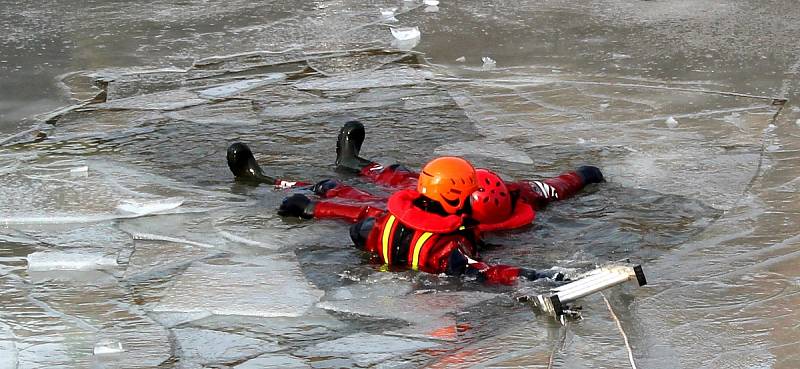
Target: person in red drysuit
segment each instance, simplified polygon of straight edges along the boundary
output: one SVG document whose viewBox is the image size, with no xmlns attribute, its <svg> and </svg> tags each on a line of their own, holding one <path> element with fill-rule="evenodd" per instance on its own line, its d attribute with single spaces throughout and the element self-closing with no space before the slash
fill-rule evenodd
<svg viewBox="0 0 800 369">
<path fill-rule="evenodd" d="M 469 274 L 491 283 L 511 284 L 519 277 L 534 279 L 542 277 L 563 278 L 560 273 L 549 271 L 538 273 L 534 270 L 501 265 L 491 266 L 476 260 L 481 232 L 517 228 L 531 223 L 535 215 L 533 208 L 555 199 L 566 199 L 587 184 L 603 181 L 602 175 L 596 167 L 583 167 L 555 178 L 542 181 L 522 181 L 507 186 L 496 174 L 484 169 L 476 171 L 465 159 L 450 157 L 435 159 L 422 172 L 422 181 L 418 175 L 399 165 L 384 167 L 358 156 L 364 133 L 363 126 L 357 122 L 348 122 L 341 130 L 337 144 L 337 169 L 360 173 L 380 184 L 402 188 L 389 198 L 385 208 L 364 203 L 380 203 L 383 199 L 333 180 L 326 180 L 314 184 L 284 181 L 264 176 L 245 144 L 233 144 L 228 152 L 228 165 L 238 178 L 270 183 L 280 187 L 306 186 L 322 198 L 341 197 L 350 199 L 359 204 L 344 204 L 321 200 L 313 201 L 301 193 L 290 196 L 281 204 L 279 215 L 307 218 L 344 218 L 356 223 L 351 227 L 351 236 L 356 245 L 380 257 L 385 264 L 407 267 L 432 273 Z M 456 205 L 448 203 L 448 198 L 435 199 L 437 193 L 459 193 Z M 458 182 L 468 187 L 449 187 L 425 193 L 426 189 L 439 188 L 445 183 Z M 418 191 L 411 190 L 415 185 Z"/>
<path fill-rule="evenodd" d="M 480 202 L 473 209 L 473 216 L 478 222 L 477 230 L 486 232 L 515 229 L 530 225 L 534 220 L 536 211 L 551 201 L 567 199 L 572 196 L 586 185 L 603 181 L 603 175 L 597 167 L 585 166 L 574 171 L 563 173 L 557 177 L 536 181 L 505 182 L 497 175 L 487 169 L 476 169 L 482 187 L 473 196 L 472 203 Z M 238 180 L 270 184 L 280 188 L 306 188 L 322 199 L 313 200 L 302 194 L 297 194 L 285 200 L 278 212 L 283 215 L 322 219 L 339 218 L 354 223 L 370 215 L 375 215 L 385 210 L 387 198 L 371 194 L 333 179 L 322 180 L 314 184 L 301 181 L 289 181 L 265 175 L 256 161 L 250 149 L 244 143 L 234 143 L 228 148 L 227 159 L 229 167 Z M 365 136 L 364 126 L 360 122 L 351 121 L 346 123 L 340 131 L 337 141 L 336 170 L 358 174 L 363 178 L 392 189 L 412 189 L 416 187 L 418 174 L 399 164 L 384 166 L 360 157 L 359 152 Z"/>
</svg>

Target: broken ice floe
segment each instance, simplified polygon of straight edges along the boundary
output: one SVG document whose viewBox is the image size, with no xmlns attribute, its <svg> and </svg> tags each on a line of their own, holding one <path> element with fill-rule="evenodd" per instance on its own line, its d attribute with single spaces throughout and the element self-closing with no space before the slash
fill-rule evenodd
<svg viewBox="0 0 800 369">
<path fill-rule="evenodd" d="M 107 269 L 117 267 L 117 262 L 116 258 L 100 254 L 53 251 L 35 252 L 27 255 L 28 269 L 34 271 L 62 270 Z"/>
<path fill-rule="evenodd" d="M 454 60 L 457 62 L 463 63 L 466 62 L 466 58 L 465 56 L 461 56 Z"/>
<path fill-rule="evenodd" d="M 270 317 L 295 317 L 304 315 L 322 296 L 323 292 L 314 287 L 306 280 L 297 263 L 279 259 L 274 255 L 247 259 L 259 264 L 223 265 L 211 265 L 199 262 L 193 263 L 164 294 L 163 298 L 151 308 L 155 312 L 185 312 L 190 313 L 205 312 L 217 315 L 236 315 Z"/>
</svg>

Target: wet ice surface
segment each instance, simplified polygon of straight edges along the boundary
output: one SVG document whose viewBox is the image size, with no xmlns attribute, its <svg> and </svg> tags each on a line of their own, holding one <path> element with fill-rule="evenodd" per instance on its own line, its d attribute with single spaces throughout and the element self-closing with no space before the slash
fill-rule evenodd
<svg viewBox="0 0 800 369">
<path fill-rule="evenodd" d="M 400 161 L 415 169 L 435 154 L 459 154 L 514 179 L 545 178 L 587 163 L 600 165 L 610 182 L 589 187 L 578 197 L 542 210 L 531 228 L 491 236 L 489 241 L 503 245 L 482 254 L 489 261 L 543 268 L 558 265 L 580 271 L 605 261 L 627 258 L 643 263 L 652 286 L 641 290 L 619 289 L 606 294 L 632 341 L 635 359 L 643 367 L 791 366 L 796 354 L 796 290 L 796 214 L 796 115 L 769 126 L 779 108 L 768 99 L 713 93 L 717 90 L 740 90 L 739 73 L 721 72 L 716 82 L 702 68 L 669 73 L 670 58 L 647 58 L 650 49 L 628 50 L 633 40 L 602 28 L 621 17 L 638 27 L 685 18 L 701 24 L 701 9 L 719 18 L 746 5 L 707 7 L 699 2 L 677 1 L 680 6 L 664 8 L 659 2 L 579 4 L 570 12 L 558 4 L 485 2 L 440 3 L 439 13 L 427 13 L 420 3 L 317 2 L 266 8 L 243 2 L 213 9 L 189 1 L 178 12 L 172 3 L 134 4 L 127 18 L 100 4 L 93 12 L 121 29 L 153 17 L 173 27 L 133 35 L 140 61 L 130 68 L 78 63 L 84 71 L 63 77 L 63 85 L 74 98 L 97 100 L 49 115 L 47 125 L 36 126 L 48 137 L 24 134 L 0 140 L 0 225 L 0 358 L 0 368 L 111 367 L 469 367 L 627 367 L 627 351 L 599 295 L 582 300 L 586 319 L 564 328 L 511 299 L 515 291 L 544 291 L 546 283 L 528 283 L 512 288 L 486 287 L 472 281 L 405 272 L 383 273 L 351 248 L 344 223 L 282 220 L 273 213 L 285 192 L 234 183 L 224 161 L 225 148 L 234 141 L 248 142 L 267 172 L 291 179 L 338 178 L 377 191 L 381 189 L 331 171 L 335 135 L 343 122 L 356 117 L 368 126 L 363 153 L 386 164 Z M 425 51 L 434 63 L 460 59 L 455 66 L 429 64 L 416 52 L 384 50 L 395 37 L 386 23 L 421 30 L 412 47 Z M 654 40 L 667 47 L 680 38 L 665 37 L 659 32 L 621 32 Z M 27 21 L 11 35 L 24 39 L 37 24 Z M 568 46 L 546 35 L 565 33 L 579 35 Z M 102 55 L 126 52 L 131 44 L 96 49 Z M 770 93 L 769 77 L 744 92 Z M 123 352 L 94 355 L 109 342 L 120 344 Z M 469 37 L 471 48 L 446 46 L 455 37 Z M 118 30 L 98 34 L 91 45 L 110 42 Z M 381 9 L 393 8 L 397 23 L 381 17 Z M 536 23 L 535 38 L 517 29 Z M 568 28 L 591 18 L 586 32 Z M 623 45 L 610 54 L 606 45 Z"/>
</svg>

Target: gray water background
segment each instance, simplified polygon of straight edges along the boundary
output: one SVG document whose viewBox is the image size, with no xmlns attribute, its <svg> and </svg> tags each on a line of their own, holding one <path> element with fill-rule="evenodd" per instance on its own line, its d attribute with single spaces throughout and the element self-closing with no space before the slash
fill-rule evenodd
<svg viewBox="0 0 800 369">
<path fill-rule="evenodd" d="M 346 119 L 359 118 L 368 126 L 364 153 L 385 163 L 399 161 L 416 168 L 436 154 L 461 154 L 510 178 L 540 178 L 589 162 L 602 167 L 610 181 L 540 213 L 533 228 L 491 237 L 503 247 L 484 254 L 491 261 L 545 267 L 555 264 L 580 271 L 603 261 L 630 258 L 644 265 L 651 285 L 606 293 L 626 332 L 638 367 L 797 367 L 798 267 L 797 151 L 800 110 L 795 104 L 800 58 L 797 48 L 798 7 L 790 1 L 686 1 L 516 2 L 442 2 L 436 10 L 410 2 L 211 3 L 207 2 L 3 2 L 0 127 L 2 134 L 2 312 L 0 326 L 0 367 L 369 367 L 625 367 L 630 365 L 621 335 L 599 295 L 583 300 L 584 320 L 563 327 L 511 298 L 516 291 L 422 274 L 381 272 L 350 248 L 343 223 L 282 221 L 273 212 L 285 192 L 234 184 L 224 163 L 224 149 L 236 139 L 248 142 L 269 171 L 294 179 L 342 177 L 331 169 L 335 132 Z M 103 271 L 32 271 L 26 258 L 30 253 L 60 251 L 109 257 L 116 265 Z M 179 197 L 182 205 L 163 214 L 136 217 L 116 209 L 124 200 L 167 204 Z M 412 52 L 392 51 L 390 26 L 418 26 L 423 36 Z M 37 115 L 94 97 L 106 81 L 107 102 L 68 112 Z M 124 345 L 126 354 L 92 356 L 92 349 L 105 338 Z M 380 20 L 378 8 L 398 7 L 397 23 Z M 232 82 L 277 78 L 242 92 Z M 209 97 L 208 87 L 228 85 L 231 95 Z M 496 60 L 495 68 L 483 68 L 483 56 Z M 541 290 L 546 287 L 530 283 L 516 290 Z M 87 177 L 68 171 L 88 165 Z M 381 191 L 347 176 L 345 180 Z"/>
</svg>

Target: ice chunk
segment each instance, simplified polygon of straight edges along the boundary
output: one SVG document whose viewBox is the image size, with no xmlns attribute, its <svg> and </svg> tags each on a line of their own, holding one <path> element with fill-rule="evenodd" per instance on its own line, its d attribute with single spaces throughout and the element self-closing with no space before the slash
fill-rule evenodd
<svg viewBox="0 0 800 369">
<path fill-rule="evenodd" d="M 265 85 L 285 79 L 286 75 L 282 73 L 272 73 L 263 78 L 243 80 L 214 87 L 202 90 L 198 92 L 201 97 L 216 98 L 227 98 L 253 89 Z"/>
<path fill-rule="evenodd" d="M 178 197 L 148 201 L 130 200 L 123 200 L 121 204 L 117 206 L 117 209 L 124 212 L 132 213 L 138 215 L 145 215 L 164 211 L 174 209 L 182 205 L 185 199 Z"/>
<path fill-rule="evenodd" d="M 234 367 L 234 369 L 265 369 L 272 368 L 276 369 L 293 368 L 312 368 L 303 360 L 290 355 L 282 354 L 264 354 Z"/>
<path fill-rule="evenodd" d="M 490 70 L 495 68 L 496 66 L 496 61 L 488 56 L 485 56 L 481 58 L 483 63 L 482 68 L 484 70 Z"/>
<path fill-rule="evenodd" d="M 297 262 L 287 261 L 288 255 L 274 255 L 268 256 L 249 258 L 250 264 L 231 265 L 210 265 L 199 262 L 193 263 L 164 294 L 163 298 L 151 309 L 156 312 L 184 312 L 188 313 L 205 312 L 217 315 L 235 315 L 269 317 L 296 317 L 304 315 L 320 298 L 324 293 L 308 283 L 300 270 Z"/>
<path fill-rule="evenodd" d="M 88 166 L 82 166 L 74 168 L 73 168 L 69 171 L 71 176 L 76 177 L 87 177 L 88 175 Z"/>
<path fill-rule="evenodd" d="M 678 121 L 673 117 L 671 116 L 666 119 L 665 124 L 670 128 L 676 128 L 678 125 Z"/>
<path fill-rule="evenodd" d="M 117 266 L 116 258 L 100 254 L 69 252 L 49 251 L 47 252 L 36 252 L 32 253 L 27 256 L 28 270 L 38 271 L 55 270 L 71 270 L 94 269 L 102 269 L 113 268 Z"/>
<path fill-rule="evenodd" d="M 438 6 L 440 2 L 437 0 L 425 0 L 423 1 L 424 5 L 431 6 Z"/>
<path fill-rule="evenodd" d="M 193 328 L 173 329 L 173 331 L 180 353 L 181 360 L 199 364 L 210 364 L 234 361 L 252 357 L 262 353 L 276 351 L 280 348 L 276 343 L 248 337 L 237 334 Z"/>
<path fill-rule="evenodd" d="M 399 41 L 406 41 L 415 39 L 419 39 L 421 35 L 420 31 L 418 27 L 414 26 L 415 27 L 401 27 L 391 28 L 391 32 L 395 39 Z"/>
<path fill-rule="evenodd" d="M 420 42 L 421 34 L 418 27 L 414 26 L 415 27 L 403 27 L 391 28 L 391 32 L 395 40 L 392 42 L 392 46 L 401 50 L 408 50 L 412 49 Z"/>
<path fill-rule="evenodd" d="M 94 355 L 99 355 L 114 354 L 124 352 L 124 350 L 121 342 L 109 339 L 104 339 L 99 341 L 94 345 L 93 352 Z"/>
<path fill-rule="evenodd" d="M 435 13 L 439 11 L 439 7 L 437 6 L 427 6 L 424 8 L 424 12 L 429 13 Z"/>
<path fill-rule="evenodd" d="M 396 7 L 393 7 L 389 8 L 381 8 L 380 11 L 381 16 L 381 20 L 387 22 L 394 22 L 398 21 L 395 17 L 396 12 L 397 8 Z"/>
<path fill-rule="evenodd" d="M 464 62 L 466 61 L 466 57 L 464 56 L 462 56 L 454 60 L 457 62 L 465 63 Z"/>
</svg>

